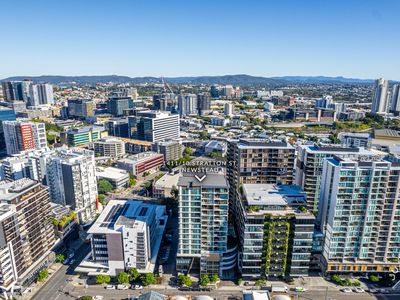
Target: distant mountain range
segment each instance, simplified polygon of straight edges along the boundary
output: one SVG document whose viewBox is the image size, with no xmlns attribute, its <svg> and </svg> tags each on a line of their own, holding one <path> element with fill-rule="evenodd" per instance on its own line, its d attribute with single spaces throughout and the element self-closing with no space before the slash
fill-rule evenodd
<svg viewBox="0 0 400 300">
<path fill-rule="evenodd" d="M 362 79 L 338 77 L 312 76 L 293 76 L 271 77 L 266 77 L 252 76 L 244 74 L 236 75 L 210 76 L 176 77 L 168 77 L 164 78 L 167 83 L 183 84 L 187 83 L 194 84 L 218 84 L 223 85 L 227 84 L 238 85 L 275 86 L 290 84 L 296 84 L 300 83 L 309 84 L 370 84 L 374 81 L 370 79 Z M 135 84 L 146 83 L 161 83 L 161 78 L 157 77 L 133 77 L 114 75 L 86 76 L 70 76 L 48 75 L 40 76 L 16 76 L 6 78 L 0 81 L 17 81 L 27 79 L 37 82 L 43 82 L 55 84 L 60 84 L 77 83 L 82 84 L 105 83 L 111 82 L 118 83 L 131 83 Z"/>
</svg>

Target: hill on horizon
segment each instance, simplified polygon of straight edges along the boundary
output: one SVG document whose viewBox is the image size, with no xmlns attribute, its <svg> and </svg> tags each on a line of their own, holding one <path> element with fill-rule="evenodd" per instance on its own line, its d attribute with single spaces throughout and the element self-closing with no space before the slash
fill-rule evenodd
<svg viewBox="0 0 400 300">
<path fill-rule="evenodd" d="M 240 85 L 277 86 L 291 84 L 297 84 L 301 83 L 306 84 L 369 84 L 373 83 L 373 79 L 367 79 L 347 78 L 340 76 L 336 77 L 318 76 L 292 76 L 270 77 L 253 76 L 244 74 L 236 74 L 234 75 L 210 76 L 199 76 L 165 77 L 166 82 L 174 84 L 205 84 L 209 85 L 214 84 L 227 85 L 225 84 Z M 3 79 L 0 81 L 18 81 L 28 79 L 39 83 L 66 84 L 74 83 L 83 84 L 107 83 L 111 82 L 116 83 L 131 83 L 135 84 L 148 83 L 162 83 L 161 77 L 154 77 L 150 76 L 142 77 L 134 77 L 115 75 L 73 76 L 51 75 L 42 75 L 40 76 L 14 76 Z"/>
</svg>

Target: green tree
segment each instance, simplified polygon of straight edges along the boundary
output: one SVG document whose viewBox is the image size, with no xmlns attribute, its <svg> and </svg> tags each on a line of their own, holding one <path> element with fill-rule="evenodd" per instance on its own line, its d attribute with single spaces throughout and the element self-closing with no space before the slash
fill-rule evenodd
<svg viewBox="0 0 400 300">
<path fill-rule="evenodd" d="M 128 284 L 129 282 L 129 275 L 125 272 L 121 272 L 115 277 L 115 281 L 119 284 Z"/>
<path fill-rule="evenodd" d="M 201 277 L 199 282 L 200 286 L 204 286 L 203 287 L 207 286 L 210 282 L 209 276 L 206 274 Z"/>
<path fill-rule="evenodd" d="M 111 192 L 113 190 L 113 186 L 112 185 L 108 180 L 102 179 L 98 181 L 98 192 L 103 194 L 109 192 Z"/>
<path fill-rule="evenodd" d="M 156 279 L 154 274 L 152 273 L 146 273 L 142 275 L 141 280 L 143 285 L 146 286 L 153 284 L 157 283 L 156 282 Z"/>
<path fill-rule="evenodd" d="M 193 150 L 189 147 L 186 147 L 184 150 L 184 154 L 186 154 L 190 156 L 193 154 Z"/>
<path fill-rule="evenodd" d="M 370 276 L 369 274 L 369 279 L 370 281 L 375 283 L 380 281 L 380 277 L 376 275 L 371 274 Z"/>
<path fill-rule="evenodd" d="M 56 262 L 59 263 L 60 263 L 64 262 L 65 258 L 65 255 L 61 253 L 59 254 L 57 254 L 56 257 Z"/>
<path fill-rule="evenodd" d="M 174 185 L 172 185 L 171 190 L 171 197 L 172 195 L 174 199 L 178 199 L 179 193 L 179 192 L 178 188 Z"/>
<path fill-rule="evenodd" d="M 128 274 L 129 272 L 130 281 L 133 282 L 137 281 L 140 277 L 140 274 L 136 268 L 131 268 L 133 269 L 129 269 Z"/>
<path fill-rule="evenodd" d="M 181 274 L 181 275 L 178 276 L 178 281 L 180 285 L 189 287 L 192 286 L 193 282 L 189 276 Z"/>
<path fill-rule="evenodd" d="M 129 185 L 130 187 L 134 187 L 137 183 L 136 179 L 131 177 L 129 180 Z"/>
<path fill-rule="evenodd" d="M 105 204 L 105 197 L 107 197 L 103 194 L 99 194 L 98 197 L 99 202 L 104 206 Z"/>
<path fill-rule="evenodd" d="M 204 140 L 209 140 L 209 137 L 207 132 L 203 131 L 199 132 L 199 139 Z"/>
<path fill-rule="evenodd" d="M 89 295 L 86 295 L 82 296 L 78 299 L 81 300 L 92 300 L 93 298 L 93 297 Z"/>
<path fill-rule="evenodd" d="M 213 285 L 214 284 L 219 281 L 219 277 L 215 274 L 210 277 L 210 281 Z"/>
<path fill-rule="evenodd" d="M 258 279 L 255 283 L 256 286 L 261 286 L 265 285 L 266 281 L 265 279 Z"/>
<path fill-rule="evenodd" d="M 109 283 L 111 279 L 109 276 L 102 274 L 100 274 L 96 276 L 96 280 L 95 278 L 97 284 L 100 284 Z"/>
<path fill-rule="evenodd" d="M 39 272 L 36 278 L 37 281 L 40 282 L 44 282 L 45 280 L 48 276 L 48 272 L 47 270 L 43 270 Z"/>
</svg>

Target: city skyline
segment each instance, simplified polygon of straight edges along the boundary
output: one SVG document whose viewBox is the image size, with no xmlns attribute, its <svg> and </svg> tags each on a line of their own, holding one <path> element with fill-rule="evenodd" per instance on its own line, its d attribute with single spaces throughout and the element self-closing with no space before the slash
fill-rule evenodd
<svg viewBox="0 0 400 300">
<path fill-rule="evenodd" d="M 294 1 L 285 1 L 278 3 L 223 1 L 216 3 L 186 3 L 179 1 L 159 2 L 99 1 L 56 3 L 44 0 L 33 3 L 25 2 L 19 9 L 19 18 L 25 22 L 18 22 L 9 14 L 4 15 L 0 23 L 6 29 L 2 38 L 14 47 L 3 47 L 3 55 L 9 59 L 2 61 L 1 79 L 12 76 L 35 76 L 44 74 L 67 75 L 116 74 L 131 76 L 150 76 L 161 77 L 214 75 L 231 74 L 251 74 L 255 76 L 339 76 L 370 79 L 382 77 L 386 79 L 399 80 L 396 70 L 400 67 L 396 54 L 398 42 L 395 37 L 400 28 L 395 16 L 400 4 L 395 1 L 376 2 L 372 1 L 337 1 L 323 4 L 313 1 L 299 4 Z M 13 3 L 3 3 L 4 11 L 12 9 Z"/>
</svg>

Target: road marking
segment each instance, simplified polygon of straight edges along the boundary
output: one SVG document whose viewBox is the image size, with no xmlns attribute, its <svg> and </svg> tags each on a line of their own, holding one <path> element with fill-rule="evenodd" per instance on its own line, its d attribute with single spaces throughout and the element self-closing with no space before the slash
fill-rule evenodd
<svg viewBox="0 0 400 300">
<path fill-rule="evenodd" d="M 206 174 L 204 175 L 200 178 L 196 175 L 195 176 L 196 179 L 200 182 L 201 182 L 206 178 Z"/>
</svg>

